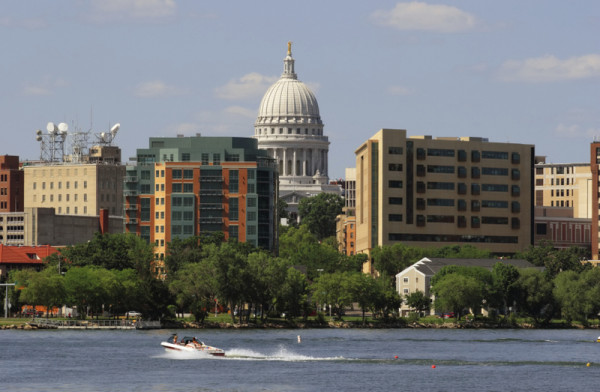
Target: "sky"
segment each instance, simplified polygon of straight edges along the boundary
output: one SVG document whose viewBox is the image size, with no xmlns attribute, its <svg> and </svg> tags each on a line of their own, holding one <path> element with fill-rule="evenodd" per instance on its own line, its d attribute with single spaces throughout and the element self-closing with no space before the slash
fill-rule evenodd
<svg viewBox="0 0 600 392">
<path fill-rule="evenodd" d="M 22 160 L 40 159 L 40 145 L 34 135 L 39 128 L 46 134 L 47 122 L 67 122 L 70 132 L 104 133 L 119 122 L 120 129 L 113 142 L 122 148 L 124 161 L 135 156 L 136 148 L 147 148 L 149 137 L 185 135 L 252 137 L 262 95 L 281 75 L 288 41 L 292 41 L 297 77 L 315 93 L 329 141 L 329 178 L 344 178 L 345 168 L 355 166 L 354 150 L 381 128 L 406 129 L 409 136 L 480 136 L 495 142 L 535 144 L 536 155 L 545 155 L 549 163 L 589 162 L 589 144 L 600 135 L 600 0 L 579 0 L 335 1 L 311 0 L 295 1 L 89 0 L 0 1 L 0 118 L 2 122 L 0 154 L 19 155 Z"/>
</svg>

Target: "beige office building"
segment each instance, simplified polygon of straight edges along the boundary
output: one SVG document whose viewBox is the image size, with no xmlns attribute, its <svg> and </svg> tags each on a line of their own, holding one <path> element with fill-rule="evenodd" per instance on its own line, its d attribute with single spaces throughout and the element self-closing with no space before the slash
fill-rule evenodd
<svg viewBox="0 0 600 392">
<path fill-rule="evenodd" d="M 66 163 L 27 165 L 23 167 L 24 171 L 25 197 L 24 208 L 43 208 L 54 207 L 57 215 L 75 215 L 98 216 L 101 209 L 107 209 L 110 216 L 123 216 L 123 180 L 125 172 L 125 166 L 118 164 L 96 163 L 82 163 L 78 164 Z"/>
<path fill-rule="evenodd" d="M 547 164 L 544 157 L 536 157 L 537 162 L 535 166 L 535 205 L 539 207 L 567 207 L 572 208 L 572 217 L 579 219 L 591 219 L 592 215 L 592 197 L 593 193 L 591 168 L 589 163 L 551 164 Z"/>
<path fill-rule="evenodd" d="M 430 136 L 407 137 L 406 130 L 382 129 L 361 145 L 356 151 L 356 252 L 369 253 L 373 247 L 401 243 L 411 246 L 427 247 L 453 245 L 471 245 L 500 254 L 511 254 L 525 249 L 533 243 L 533 187 L 534 145 L 494 143 L 484 138 L 470 137 L 434 138 Z M 364 272 L 372 272 L 372 265 L 365 265 Z"/>
</svg>

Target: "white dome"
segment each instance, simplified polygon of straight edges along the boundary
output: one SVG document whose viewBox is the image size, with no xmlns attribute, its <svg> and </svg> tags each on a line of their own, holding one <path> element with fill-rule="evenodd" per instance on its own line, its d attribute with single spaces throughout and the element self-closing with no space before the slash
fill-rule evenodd
<svg viewBox="0 0 600 392">
<path fill-rule="evenodd" d="M 287 122 L 290 120 L 297 123 L 321 123 L 318 104 L 315 96 L 305 84 L 295 79 L 283 77 L 268 89 L 263 98 L 260 105 L 258 114 L 257 123 L 272 122 Z"/>
</svg>

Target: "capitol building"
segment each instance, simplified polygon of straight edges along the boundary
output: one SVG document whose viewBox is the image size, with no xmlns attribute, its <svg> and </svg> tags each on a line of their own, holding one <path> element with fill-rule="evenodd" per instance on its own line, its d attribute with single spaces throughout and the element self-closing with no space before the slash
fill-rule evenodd
<svg viewBox="0 0 600 392">
<path fill-rule="evenodd" d="M 324 127 L 315 95 L 303 82 L 299 81 L 295 71 L 290 42 L 288 42 L 287 55 L 284 60 L 283 72 L 279 80 L 269 88 L 262 99 L 255 125 L 254 137 L 258 142 L 258 147 L 268 151 L 268 155 L 277 160 L 279 171 L 279 197 L 287 203 L 291 219 L 298 219 L 298 204 L 301 199 L 313 196 L 323 192 L 341 194 L 341 187 L 329 184 L 328 165 L 329 142 L 323 131 Z"/>
</svg>

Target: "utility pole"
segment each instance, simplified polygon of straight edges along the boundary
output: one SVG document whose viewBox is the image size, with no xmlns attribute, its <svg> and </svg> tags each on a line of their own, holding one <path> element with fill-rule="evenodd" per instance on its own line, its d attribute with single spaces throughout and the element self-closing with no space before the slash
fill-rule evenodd
<svg viewBox="0 0 600 392">
<path fill-rule="evenodd" d="M 6 289 L 5 294 L 5 301 L 4 306 L 5 314 L 5 318 L 8 318 L 8 287 L 11 286 L 15 286 L 15 283 L 6 283 L 4 284 L 0 284 L 0 286 L 5 286 Z"/>
</svg>

